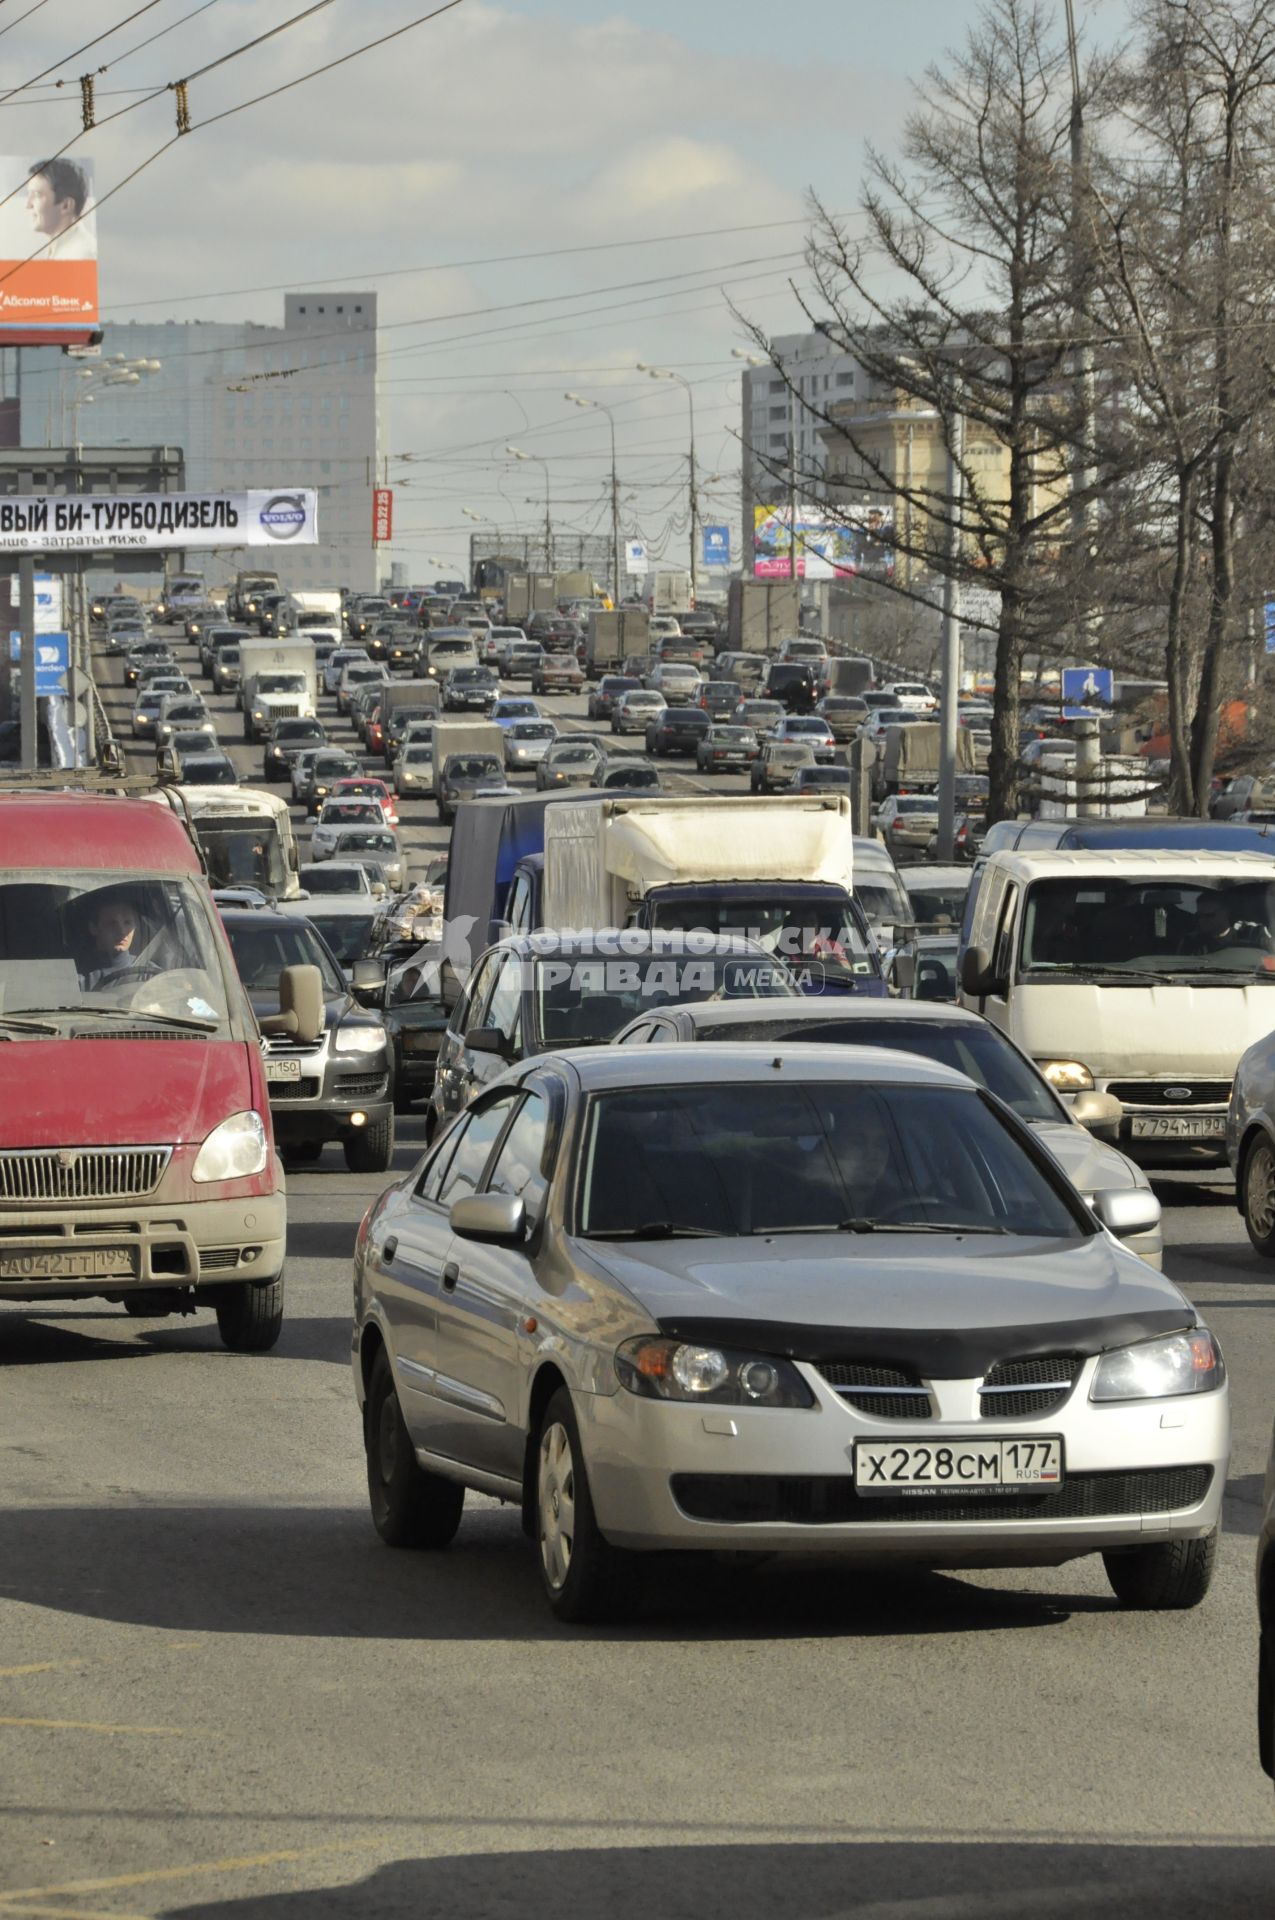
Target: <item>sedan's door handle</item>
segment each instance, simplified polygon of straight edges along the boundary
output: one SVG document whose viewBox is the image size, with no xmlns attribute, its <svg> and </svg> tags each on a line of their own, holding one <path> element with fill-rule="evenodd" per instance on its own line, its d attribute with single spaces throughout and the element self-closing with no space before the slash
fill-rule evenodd
<svg viewBox="0 0 1275 1920">
<path fill-rule="evenodd" d="M 382 1257 L 384 1264 L 388 1265 L 394 1260 L 398 1245 L 398 1239 L 391 1235 L 385 1242 L 382 1249 Z"/>
<path fill-rule="evenodd" d="M 460 1278 L 460 1268 L 455 1262 L 449 1262 L 444 1267 L 442 1275 L 442 1284 L 444 1291 L 453 1292 Z"/>
</svg>

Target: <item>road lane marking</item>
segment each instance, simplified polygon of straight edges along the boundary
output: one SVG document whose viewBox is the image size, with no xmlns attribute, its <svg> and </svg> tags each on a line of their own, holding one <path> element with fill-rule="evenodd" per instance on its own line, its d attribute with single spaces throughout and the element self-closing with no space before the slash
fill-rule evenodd
<svg viewBox="0 0 1275 1920">
<path fill-rule="evenodd" d="M 123 1913 L 118 1910 L 90 1910 L 62 1906 L 23 1904 L 19 1906 L 10 1906 L 7 1900 L 0 1899 L 0 1914 L 40 1916 L 44 1920 L 152 1920 L 152 1916 Z"/>
<path fill-rule="evenodd" d="M 42 1662 L 15 1666 L 0 1669 L 0 1678 L 17 1677 L 60 1670 L 80 1663 L 54 1662 Z"/>
<path fill-rule="evenodd" d="M 150 1726 L 88 1722 L 73 1720 L 11 1716 L 0 1715 L 0 1726 L 25 1727 L 40 1729 L 71 1730 L 117 1734 L 183 1736 L 190 1730 L 167 1726 Z"/>
</svg>

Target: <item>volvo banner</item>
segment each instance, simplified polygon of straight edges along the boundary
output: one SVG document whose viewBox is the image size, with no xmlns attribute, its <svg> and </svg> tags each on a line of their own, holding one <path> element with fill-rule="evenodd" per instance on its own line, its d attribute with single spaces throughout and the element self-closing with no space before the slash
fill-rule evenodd
<svg viewBox="0 0 1275 1920">
<path fill-rule="evenodd" d="M 212 494 L 0 496 L 0 554 L 264 547 L 317 544 L 317 492 L 308 488 L 283 491 L 256 490 Z"/>
</svg>

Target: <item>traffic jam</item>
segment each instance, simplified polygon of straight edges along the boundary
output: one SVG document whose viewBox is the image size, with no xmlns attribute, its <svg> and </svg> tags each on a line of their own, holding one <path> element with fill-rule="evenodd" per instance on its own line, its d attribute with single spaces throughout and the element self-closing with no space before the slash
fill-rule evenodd
<svg viewBox="0 0 1275 1920">
<path fill-rule="evenodd" d="M 636 658 L 649 613 L 586 595 L 524 620 L 460 586 L 379 597 L 287 591 L 277 575 L 243 573 L 225 594 L 180 576 L 154 605 L 123 593 L 93 603 L 95 649 L 123 752 L 94 792 L 6 790 L 6 1056 L 39 1050 L 39 1135 L 3 1162 L 22 1243 L 2 1255 L 13 1301 L 101 1298 L 146 1319 L 212 1308 L 225 1347 L 263 1353 L 285 1338 L 285 1169 L 395 1173 L 395 1129 L 416 1116 L 425 1146 L 364 1213 L 354 1249 L 352 1362 L 374 1526 L 390 1546 L 446 1546 L 471 1495 L 493 1495 L 524 1516 L 549 1609 L 567 1622 L 609 1617 L 667 1551 L 838 1555 L 876 1565 L 1053 1567 L 1095 1554 L 1125 1608 L 1195 1608 L 1214 1573 L 1230 1438 L 1226 1361 L 1218 1338 L 1166 1273 L 1156 1175 L 1188 1168 L 1228 1175 L 1254 1249 L 1275 1254 L 1275 1112 L 1266 997 L 1275 978 L 1275 887 L 1262 826 L 1157 817 L 975 823 L 955 864 L 929 858 L 936 817 L 896 809 L 937 766 L 936 696 L 796 634 L 770 655 L 748 646 L 755 588 L 735 592 L 727 620 L 688 611 Z M 875 831 L 854 831 L 846 715 L 874 801 Z M 91 1152 L 63 1150 L 87 1097 L 112 1115 Z M 971 766 L 980 756 L 979 701 L 959 716 Z M 646 709 L 645 752 L 625 740 L 624 714 Z M 789 744 L 799 757 L 782 783 L 764 777 Z"/>
</svg>

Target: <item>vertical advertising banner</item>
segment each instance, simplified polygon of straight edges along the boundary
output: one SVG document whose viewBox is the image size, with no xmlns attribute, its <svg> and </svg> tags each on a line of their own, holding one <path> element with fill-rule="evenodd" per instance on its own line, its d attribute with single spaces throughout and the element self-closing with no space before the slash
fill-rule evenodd
<svg viewBox="0 0 1275 1920">
<path fill-rule="evenodd" d="M 731 560 L 730 528 L 724 524 L 704 525 L 702 532 L 703 564 L 707 567 L 729 568 Z"/>
<path fill-rule="evenodd" d="M 373 544 L 378 545 L 388 543 L 392 540 L 393 510 L 393 492 L 387 488 L 373 489 Z"/>
<path fill-rule="evenodd" d="M 52 159 L 5 157 L 0 160 L 0 345 L 84 345 L 98 329 L 99 316 L 96 219 L 92 161 L 65 155 Z"/>
</svg>

